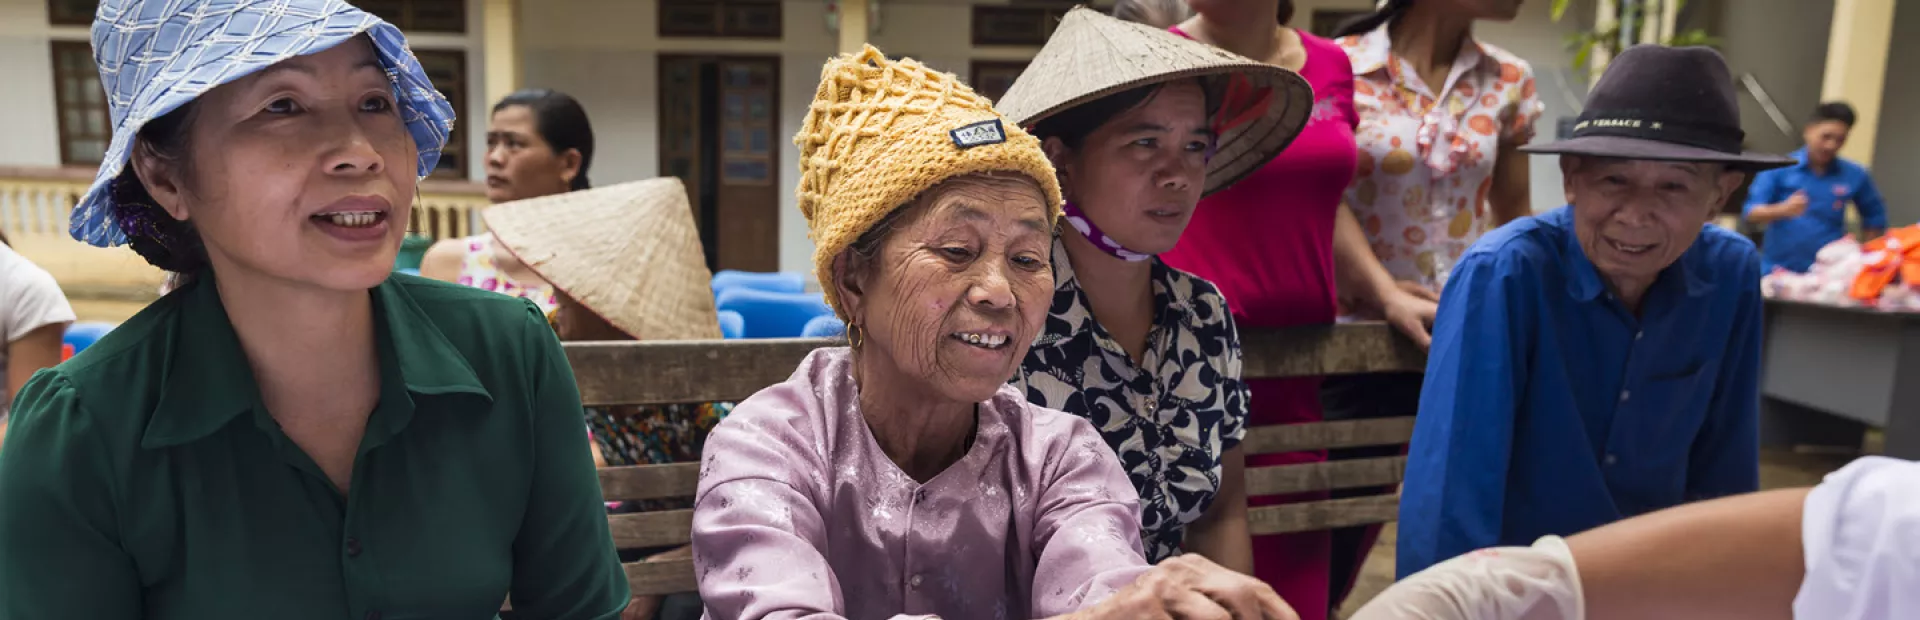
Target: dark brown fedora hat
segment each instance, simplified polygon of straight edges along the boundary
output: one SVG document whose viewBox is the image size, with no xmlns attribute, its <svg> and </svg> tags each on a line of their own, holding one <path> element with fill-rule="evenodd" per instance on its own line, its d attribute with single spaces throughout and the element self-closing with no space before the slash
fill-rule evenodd
<svg viewBox="0 0 1920 620">
<path fill-rule="evenodd" d="M 1542 145 L 1523 147 L 1529 153 L 1578 155 L 1632 159 L 1723 163 L 1749 170 L 1760 170 L 1796 164 L 1792 157 L 1743 151 L 1744 132 L 1739 125 L 1739 109 L 1732 78 L 1723 57 L 1711 48 L 1640 45 L 1626 50 L 1611 62 L 1588 96 L 1585 107 L 1568 139 Z"/>
</svg>

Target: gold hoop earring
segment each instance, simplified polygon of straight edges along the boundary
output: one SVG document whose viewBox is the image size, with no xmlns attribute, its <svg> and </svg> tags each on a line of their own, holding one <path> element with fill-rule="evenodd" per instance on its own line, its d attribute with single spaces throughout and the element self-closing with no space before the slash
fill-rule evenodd
<svg viewBox="0 0 1920 620">
<path fill-rule="evenodd" d="M 858 324 L 849 324 L 847 328 L 847 336 L 850 348 L 858 350 L 864 342 L 864 331 Z"/>
</svg>

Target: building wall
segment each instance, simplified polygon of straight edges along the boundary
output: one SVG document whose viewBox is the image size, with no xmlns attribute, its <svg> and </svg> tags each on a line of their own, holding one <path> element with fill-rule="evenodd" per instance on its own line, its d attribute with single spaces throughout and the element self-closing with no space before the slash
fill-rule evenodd
<svg viewBox="0 0 1920 620">
<path fill-rule="evenodd" d="M 1721 48 L 1735 77 L 1751 73 L 1788 121 L 1791 131 L 1783 134 L 1774 121 L 1768 117 L 1756 99 L 1743 85 L 1739 92 L 1742 125 L 1750 148 L 1762 151 L 1784 153 L 1799 148 L 1798 126 L 1819 102 L 1834 0 L 1719 0 L 1705 16 L 1713 33 L 1722 38 Z"/>
<path fill-rule="evenodd" d="M 1920 108 L 1920 80 L 1913 79 L 1913 68 L 1905 67 L 1902 59 L 1920 58 L 1920 3 L 1910 1 L 1896 6 L 1892 40 L 1885 83 L 1876 144 L 1873 159 L 1874 179 L 1887 203 L 1890 226 L 1896 227 L 1920 223 L 1920 176 L 1910 172 L 1920 169 L 1920 119 L 1908 112 Z"/>
<path fill-rule="evenodd" d="M 837 52 L 837 35 L 826 28 L 824 3 L 817 0 L 787 0 L 783 8 L 783 40 L 663 39 L 657 36 L 657 4 L 652 0 L 569 0 L 557 11 L 547 2 L 522 2 L 521 34 L 527 86 L 554 88 L 575 95 L 588 110 L 597 134 L 597 150 L 592 175 L 598 185 L 658 176 L 658 53 L 706 53 L 780 57 L 780 140 L 796 135 L 817 87 L 821 63 Z M 972 47 L 968 28 L 954 26 L 971 22 L 967 5 L 887 3 L 880 9 L 879 30 L 869 41 L 889 54 L 913 56 L 931 66 L 965 76 L 972 59 L 1029 59 L 1037 48 Z M 787 145 L 779 150 L 780 269 L 811 274 L 812 246 L 793 194 L 798 181 L 798 150 Z"/>
<path fill-rule="evenodd" d="M 0 95 L 0 166 L 49 167 L 61 165 L 50 43 L 56 40 L 89 41 L 89 28 L 82 26 L 53 26 L 48 23 L 46 0 L 0 0 L 0 84 L 6 84 L 4 95 Z M 427 34 L 410 36 L 410 45 L 416 49 L 467 49 L 468 91 L 469 110 L 460 111 L 463 124 L 475 118 L 485 119 L 484 87 L 480 70 L 483 60 L 479 52 L 479 0 L 469 0 L 469 32 L 464 35 Z M 481 130 L 467 132 L 470 154 L 484 150 L 484 122 Z M 470 174 L 477 178 L 482 168 L 477 157 L 471 157 Z"/>
<path fill-rule="evenodd" d="M 44 167 L 61 165 L 51 59 L 50 42 L 55 39 L 86 40 L 88 35 L 85 27 L 53 27 L 48 24 L 47 3 L 42 0 L 0 0 L 0 84 L 7 84 L 4 96 L 0 96 L 0 166 Z"/>
</svg>

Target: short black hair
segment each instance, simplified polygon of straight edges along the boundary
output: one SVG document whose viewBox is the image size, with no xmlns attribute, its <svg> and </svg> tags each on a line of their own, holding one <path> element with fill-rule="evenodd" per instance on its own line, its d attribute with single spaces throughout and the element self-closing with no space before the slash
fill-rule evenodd
<svg viewBox="0 0 1920 620">
<path fill-rule="evenodd" d="M 1349 36 L 1362 35 L 1369 33 L 1378 28 L 1389 24 L 1407 11 L 1413 5 L 1413 0 L 1390 0 L 1375 11 L 1349 20 L 1338 27 L 1332 38 L 1341 38 Z"/>
<path fill-rule="evenodd" d="M 1842 101 L 1823 102 L 1816 107 L 1809 120 L 1809 124 L 1831 121 L 1839 122 L 1851 129 L 1856 120 L 1856 114 L 1852 106 Z"/>
<path fill-rule="evenodd" d="M 568 94 L 548 89 L 526 89 L 511 93 L 494 105 L 491 111 L 495 113 L 512 106 L 525 106 L 534 114 L 536 130 L 557 155 L 573 148 L 581 154 L 580 167 L 570 186 L 571 190 L 583 190 L 592 187 L 587 177 L 594 153 L 594 135 L 586 113 L 580 103 Z"/>
</svg>

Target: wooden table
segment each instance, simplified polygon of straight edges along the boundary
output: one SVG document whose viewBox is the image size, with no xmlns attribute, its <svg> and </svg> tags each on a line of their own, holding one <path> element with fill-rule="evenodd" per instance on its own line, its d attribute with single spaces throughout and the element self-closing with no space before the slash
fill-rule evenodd
<svg viewBox="0 0 1920 620">
<path fill-rule="evenodd" d="M 1920 314 L 1884 312 L 1791 301 L 1766 301 L 1766 326 L 1761 383 L 1762 403 L 1761 437 L 1765 446 L 1820 445 L 1859 447 L 1866 427 L 1884 429 L 1887 456 L 1920 460 Z"/>
</svg>

